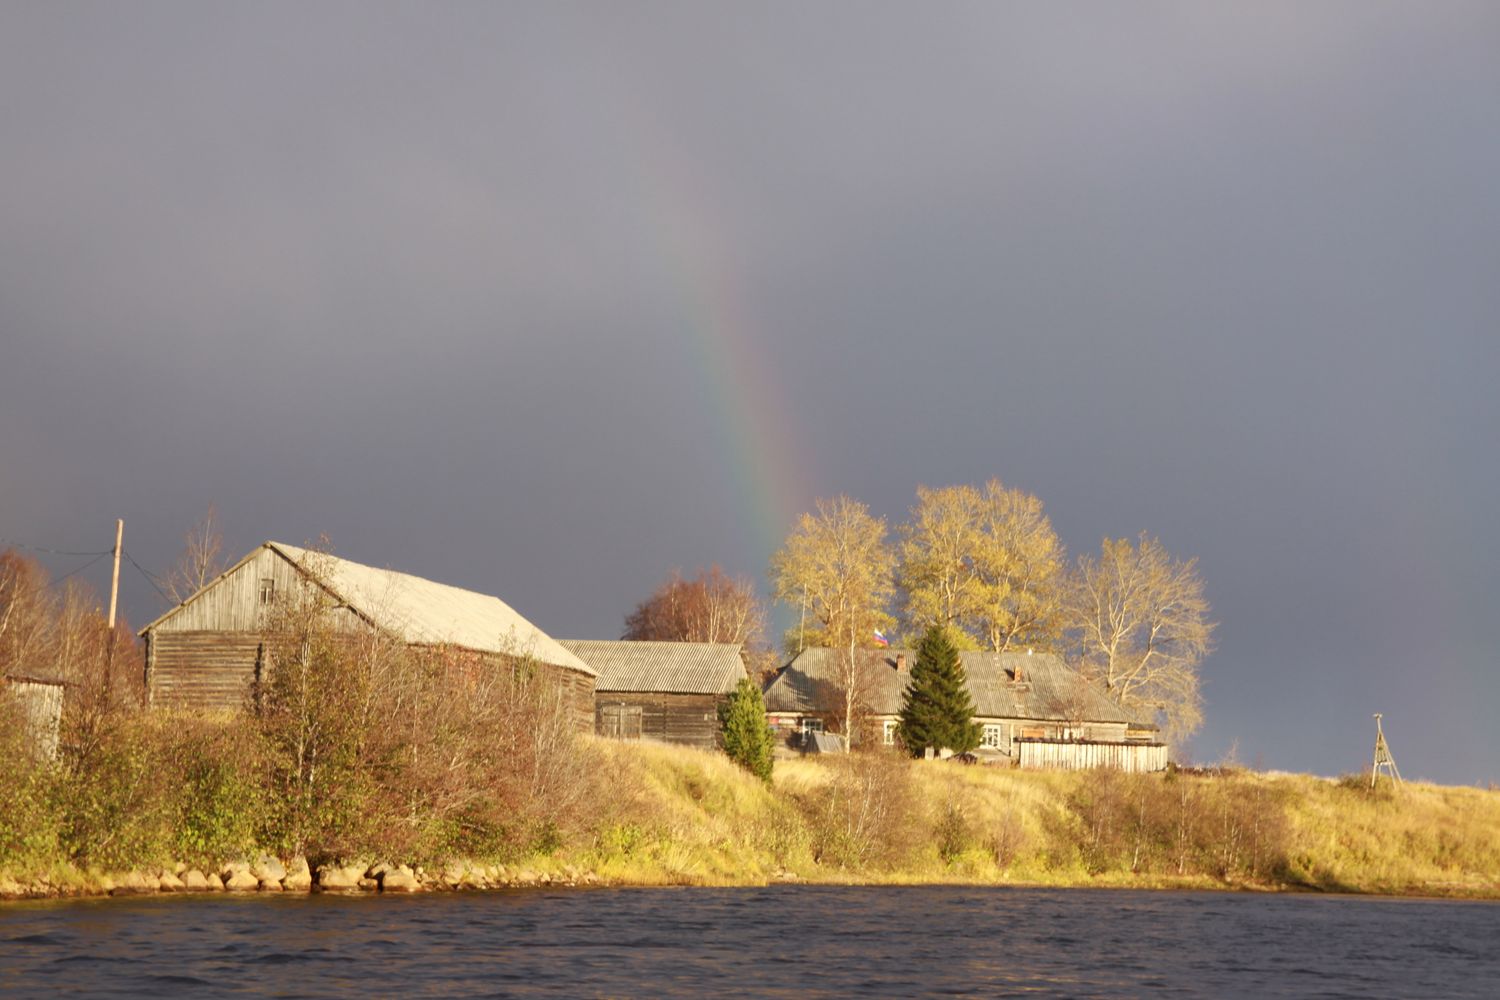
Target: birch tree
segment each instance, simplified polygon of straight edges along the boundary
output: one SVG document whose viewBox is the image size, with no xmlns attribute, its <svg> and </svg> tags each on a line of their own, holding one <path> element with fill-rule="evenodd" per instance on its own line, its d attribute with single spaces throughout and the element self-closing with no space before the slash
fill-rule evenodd
<svg viewBox="0 0 1500 1000">
<path fill-rule="evenodd" d="M 34 559 L 11 550 L 0 552 L 0 672 L 31 673 L 49 666 L 54 641 L 53 628 L 56 611 L 56 601 L 45 569 Z"/>
<path fill-rule="evenodd" d="M 1050 649 L 1060 638 L 1065 587 L 1065 551 L 1043 510 L 1040 499 L 1022 490 L 1005 488 L 998 479 L 991 479 L 985 486 L 978 534 L 981 541 L 973 559 L 978 580 L 972 626 L 992 651 L 1005 651 L 1026 646 Z"/>
<path fill-rule="evenodd" d="M 184 549 L 178 560 L 166 577 L 167 595 L 173 601 L 180 604 L 196 593 L 219 575 L 225 568 L 222 552 L 222 535 L 219 528 L 215 508 L 211 503 L 205 513 L 184 536 Z"/>
<path fill-rule="evenodd" d="M 918 489 L 918 501 L 907 524 L 903 525 L 899 575 L 907 624 L 915 632 L 933 625 L 945 626 L 959 644 L 1004 651 L 1023 646 L 1053 647 L 1060 634 L 1065 568 L 1064 549 L 1036 497 L 1021 490 L 1007 488 L 997 479 L 991 479 L 982 491 L 970 485 Z"/>
<path fill-rule="evenodd" d="M 913 633 L 925 633 L 930 626 L 943 627 L 960 648 L 978 648 L 978 644 L 968 629 L 978 613 L 981 582 L 976 569 L 976 554 L 981 545 L 980 530 L 983 500 L 978 490 L 968 484 L 934 489 L 923 486 L 917 488 L 918 503 L 910 510 L 910 520 L 901 526 L 897 579 L 902 597 L 905 623 Z"/>
<path fill-rule="evenodd" d="M 1142 533 L 1136 541 L 1104 538 L 1098 558 L 1086 554 L 1079 559 L 1068 602 L 1069 630 L 1084 667 L 1123 706 L 1140 710 L 1158 718 L 1168 739 L 1183 739 L 1201 726 L 1202 712 L 1198 665 L 1213 650 L 1213 625 L 1195 559 L 1175 560 L 1156 539 Z"/>
<path fill-rule="evenodd" d="M 815 513 L 804 514 L 780 551 L 773 557 L 771 571 L 777 598 L 812 617 L 812 627 L 800 622 L 788 640 L 799 651 L 807 645 L 825 645 L 837 650 L 842 694 L 841 714 L 845 738 L 851 742 L 857 713 L 867 696 L 868 670 L 859 650 L 875 645 L 875 631 L 891 628 L 894 620 L 886 610 L 894 594 L 893 574 L 895 557 L 886 541 L 887 528 L 884 519 L 873 517 L 864 504 L 842 495 L 830 500 L 818 499 Z"/>
</svg>

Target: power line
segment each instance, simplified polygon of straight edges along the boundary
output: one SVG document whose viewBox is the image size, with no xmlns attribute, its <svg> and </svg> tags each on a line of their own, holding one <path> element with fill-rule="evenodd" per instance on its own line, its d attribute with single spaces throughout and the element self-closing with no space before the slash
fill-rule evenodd
<svg viewBox="0 0 1500 1000">
<path fill-rule="evenodd" d="M 132 566 L 140 573 L 162 598 L 170 603 L 175 603 L 171 597 L 160 586 L 157 578 L 138 563 L 127 550 L 122 549 L 122 553 Z"/>
<path fill-rule="evenodd" d="M 7 539 L 0 538 L 0 545 L 55 555 L 77 557 L 111 555 L 113 550 L 106 550 L 102 552 L 88 551 L 73 551 L 59 550 L 47 547 L 37 546 Z"/>
<path fill-rule="evenodd" d="M 70 577 L 87 569 L 104 558 L 112 555 L 112 551 L 106 551 L 97 554 L 88 562 L 61 576 L 51 582 L 50 586 L 57 586 Z"/>
</svg>

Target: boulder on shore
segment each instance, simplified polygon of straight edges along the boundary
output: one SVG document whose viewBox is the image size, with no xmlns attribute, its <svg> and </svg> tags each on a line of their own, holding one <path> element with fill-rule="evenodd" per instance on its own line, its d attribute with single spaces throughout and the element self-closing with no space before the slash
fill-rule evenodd
<svg viewBox="0 0 1500 1000">
<path fill-rule="evenodd" d="M 319 887 L 326 891 L 350 891 L 357 890 L 363 874 L 363 866 L 350 866 L 344 867 L 328 864 L 319 866 L 316 880 Z"/>
<path fill-rule="evenodd" d="M 277 858 L 263 854 L 250 866 L 250 872 L 262 881 L 274 881 L 279 883 L 287 876 L 287 869 Z"/>
<path fill-rule="evenodd" d="M 261 880 L 247 870 L 233 871 L 224 882 L 224 889 L 233 892 L 250 892 L 259 890 Z"/>
<path fill-rule="evenodd" d="M 182 875 L 181 879 L 187 891 L 208 891 L 210 887 L 203 873 L 195 868 L 186 870 Z"/>
<path fill-rule="evenodd" d="M 420 891 L 421 887 L 414 872 L 408 866 L 403 865 L 396 868 L 387 868 L 382 874 L 380 880 L 381 891 L 388 892 L 415 892 Z"/>
<path fill-rule="evenodd" d="M 124 895 L 154 893 L 159 889 L 158 879 L 148 877 L 140 872 L 132 871 L 115 880 L 113 886 L 109 891 L 109 895 Z"/>
<path fill-rule="evenodd" d="M 158 880 L 158 884 L 160 891 L 167 892 L 179 892 L 186 891 L 186 885 L 182 879 L 178 878 L 176 874 L 170 871 L 163 871 Z"/>
</svg>

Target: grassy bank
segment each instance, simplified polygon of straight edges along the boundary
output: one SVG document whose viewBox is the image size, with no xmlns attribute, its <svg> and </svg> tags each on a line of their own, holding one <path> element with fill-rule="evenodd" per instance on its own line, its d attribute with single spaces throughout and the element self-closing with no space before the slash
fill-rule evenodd
<svg viewBox="0 0 1500 1000">
<path fill-rule="evenodd" d="M 578 749 L 589 799 L 527 828 L 524 837 L 487 841 L 488 849 L 475 852 L 473 839 L 381 835 L 302 851 L 316 871 L 321 864 L 408 862 L 434 873 L 472 866 L 491 875 L 477 884 L 529 884 L 543 879 L 594 884 L 945 883 L 1332 891 L 1500 898 L 1500 792 L 1418 784 L 1370 792 L 1365 782 L 1227 770 L 1143 775 L 1031 772 L 875 755 L 780 761 L 769 787 L 718 754 L 684 748 L 589 739 Z M 295 853 L 265 835 L 276 828 L 277 806 L 242 768 L 245 733 L 230 726 L 194 743 L 215 753 L 179 761 L 128 757 L 138 769 L 49 797 L 36 787 L 11 800 L 0 832 L 9 831 L 10 856 L 0 863 L 0 894 L 91 893 L 142 881 L 123 872 L 161 873 L 190 867 L 212 873 L 231 860 Z M 436 873 L 424 885 L 442 887 Z"/>
<path fill-rule="evenodd" d="M 1146 775 L 1029 772 L 894 758 L 806 759 L 781 762 L 769 789 L 715 754 L 644 744 L 612 744 L 603 748 L 622 773 L 633 776 L 635 793 L 615 820 L 600 826 L 591 845 L 571 847 L 559 855 L 610 880 L 628 883 L 738 884 L 782 880 L 830 883 L 950 882 L 1066 886 L 1201 887 L 1500 897 L 1500 792 L 1417 784 L 1371 792 L 1359 778 L 1336 781 L 1300 775 L 1266 775 L 1240 770 Z"/>
</svg>

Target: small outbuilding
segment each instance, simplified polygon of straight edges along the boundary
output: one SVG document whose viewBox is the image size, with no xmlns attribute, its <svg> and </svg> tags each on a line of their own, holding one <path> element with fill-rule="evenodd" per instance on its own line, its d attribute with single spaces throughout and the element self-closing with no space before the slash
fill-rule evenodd
<svg viewBox="0 0 1500 1000">
<path fill-rule="evenodd" d="M 26 741 L 37 758 L 53 760 L 58 752 L 65 686 L 61 679 L 34 673 L 13 673 L 0 676 L 0 696 L 12 700 L 26 734 Z"/>
<path fill-rule="evenodd" d="M 596 731 L 603 736 L 622 739 L 645 739 L 713 748 L 718 744 L 718 708 L 748 674 L 740 646 L 732 644 L 660 641 L 619 641 L 563 640 L 561 644 L 598 672 L 595 685 Z"/>
<path fill-rule="evenodd" d="M 251 685 L 267 669 L 264 630 L 278 600 L 305 587 L 320 588 L 330 599 L 333 626 L 344 630 L 378 629 L 415 647 L 444 647 L 475 653 L 498 662 L 517 653 L 532 658 L 563 691 L 581 730 L 593 727 L 594 670 L 498 598 L 270 540 L 254 550 L 211 583 L 139 631 L 145 641 L 146 688 L 150 705 L 203 710 L 236 710 L 245 705 Z"/>
<path fill-rule="evenodd" d="M 981 744 L 976 753 L 982 759 L 1029 768 L 1079 769 L 1103 766 L 1128 771 L 1155 771 L 1167 767 L 1167 749 L 1154 722 L 1139 718 L 1107 696 L 1104 691 L 1051 653 L 968 651 L 960 654 L 981 732 Z M 809 647 L 780 670 L 765 689 L 768 720 L 784 744 L 799 749 L 811 746 L 815 734 L 836 725 L 842 713 L 845 674 L 838 650 Z M 914 652 L 902 649 L 857 650 L 859 701 L 872 738 L 894 745 L 904 693 L 910 683 Z"/>
</svg>

